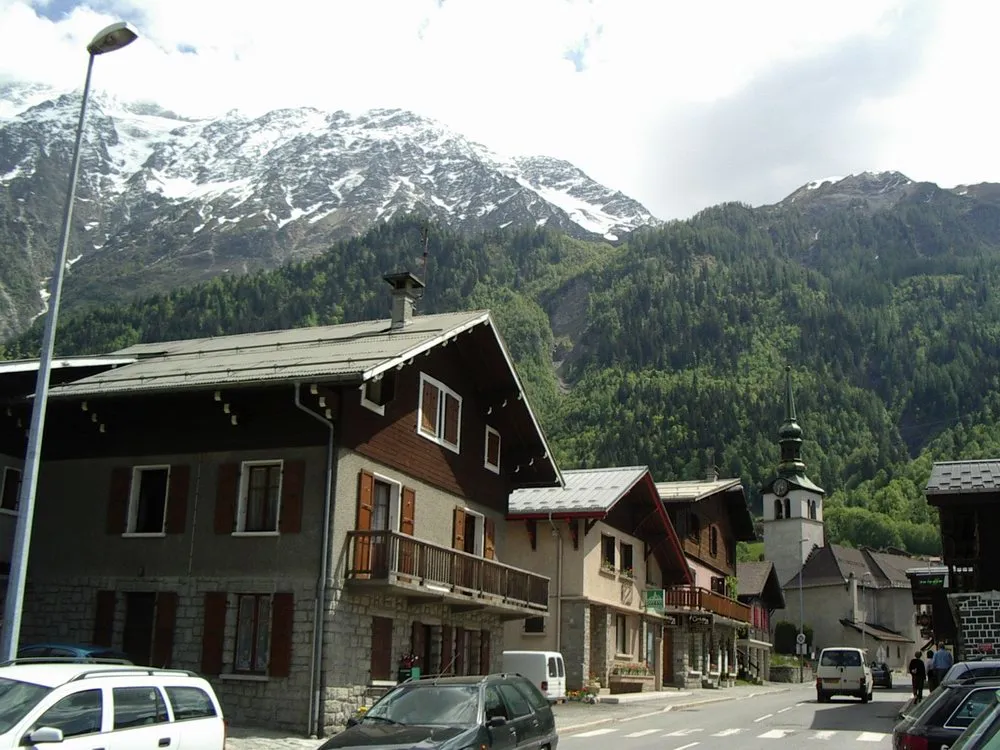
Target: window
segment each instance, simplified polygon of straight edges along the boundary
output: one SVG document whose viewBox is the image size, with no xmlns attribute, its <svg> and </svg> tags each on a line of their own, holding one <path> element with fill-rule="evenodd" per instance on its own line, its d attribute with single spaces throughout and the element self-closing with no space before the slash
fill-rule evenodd
<svg viewBox="0 0 1000 750">
<path fill-rule="evenodd" d="M 234 661 L 234 672 L 258 674 L 265 674 L 269 657 L 271 596 L 262 594 L 252 594 L 237 596 L 237 614 L 236 651 Z"/>
<path fill-rule="evenodd" d="M 166 705 L 162 695 L 157 687 L 131 687 L 113 688 L 112 696 L 114 708 L 114 729 L 118 730 L 146 726 L 153 724 L 164 723 L 168 721 Z"/>
<path fill-rule="evenodd" d="M 20 488 L 21 486 L 21 471 L 15 468 L 9 467 L 4 467 L 3 478 L 2 495 L 0 495 L 0 509 L 9 511 L 16 512 L 18 508 Z"/>
<path fill-rule="evenodd" d="M 987 688 L 972 691 L 943 725 L 947 728 L 957 728 L 966 729 L 986 708 L 996 704 L 996 688 Z"/>
<path fill-rule="evenodd" d="M 468 553 L 482 557 L 484 553 L 485 527 L 485 517 L 481 514 L 468 508 L 464 508 L 464 516 L 463 545 L 462 550 Z"/>
<path fill-rule="evenodd" d="M 211 699 L 205 691 L 196 687 L 173 687 L 169 686 L 165 688 L 169 700 L 172 706 L 175 720 L 180 721 L 217 716 L 215 707 Z"/>
<path fill-rule="evenodd" d="M 545 617 L 531 617 L 524 620 L 524 633 L 531 634 L 545 634 Z"/>
<path fill-rule="evenodd" d="M 612 571 L 615 569 L 616 555 L 616 545 L 614 536 L 602 534 L 601 539 L 602 558 L 601 563 L 602 569 Z"/>
<path fill-rule="evenodd" d="M 390 483 L 376 478 L 373 487 L 373 502 L 371 530 L 394 530 L 395 515 L 393 505 L 393 487 Z"/>
<path fill-rule="evenodd" d="M 781 499 L 775 499 L 774 504 L 774 512 L 776 520 L 782 520 L 783 516 L 783 508 Z"/>
<path fill-rule="evenodd" d="M 363 383 L 361 390 L 361 404 L 366 408 L 380 415 L 384 415 L 385 406 L 394 398 L 396 385 L 396 370 L 391 370 Z"/>
<path fill-rule="evenodd" d="M 487 425 L 485 436 L 485 446 L 484 467 L 493 472 L 499 474 L 500 470 L 500 454 L 501 440 L 500 433 L 492 427 Z"/>
<path fill-rule="evenodd" d="M 697 542 L 700 538 L 701 532 L 700 519 L 696 513 L 692 511 L 689 514 L 688 537 L 692 540 Z"/>
<path fill-rule="evenodd" d="M 625 615 L 621 614 L 616 614 L 616 654 L 625 655 L 629 655 L 627 619 Z"/>
<path fill-rule="evenodd" d="M 718 554 L 718 528 L 713 525 L 710 529 L 710 540 L 709 549 L 711 557 L 716 557 Z"/>
<path fill-rule="evenodd" d="M 510 684 L 502 683 L 498 685 L 498 689 L 506 704 L 513 719 L 528 715 L 532 712 L 530 705 L 522 693 Z"/>
<path fill-rule="evenodd" d="M 623 542 L 620 545 L 620 570 L 624 575 L 631 576 L 633 575 L 633 545 Z"/>
<path fill-rule="evenodd" d="M 237 533 L 277 533 L 280 508 L 282 473 L 283 461 L 244 462 L 241 474 L 241 486 L 238 510 Z"/>
<path fill-rule="evenodd" d="M 457 453 L 460 451 L 460 437 L 462 398 L 442 383 L 422 373 L 419 409 L 418 433 Z"/>
<path fill-rule="evenodd" d="M 812 521 L 817 519 L 817 503 L 813 500 L 808 501 L 808 507 L 809 517 Z"/>
<path fill-rule="evenodd" d="M 784 505 L 784 514 L 785 518 L 792 518 L 791 510 L 790 497 L 785 497 L 783 501 Z"/>
<path fill-rule="evenodd" d="M 548 700 L 532 682 L 525 678 L 515 678 L 510 683 L 521 693 L 532 707 L 537 711 L 543 711 L 550 706 Z M 558 676 L 563 677 L 565 672 L 561 669 Z M 562 663 L 560 659 L 559 666 L 561 667 Z M 554 676 L 550 672 L 550 676 Z"/>
<path fill-rule="evenodd" d="M 508 713 L 499 692 L 495 686 L 488 686 L 485 691 L 484 707 L 485 711 L 485 716 L 487 720 L 498 717 L 509 719 Z"/>
<path fill-rule="evenodd" d="M 133 472 L 129 502 L 128 521 L 126 532 L 132 534 L 163 534 L 165 530 L 165 523 L 170 470 L 168 466 L 141 466 L 133 468 Z"/>
<path fill-rule="evenodd" d="M 42 714 L 35 723 L 34 728 L 47 727 L 60 729 L 65 739 L 101 732 L 103 715 L 102 693 L 100 689 L 92 689 L 71 694 L 61 699 Z"/>
</svg>

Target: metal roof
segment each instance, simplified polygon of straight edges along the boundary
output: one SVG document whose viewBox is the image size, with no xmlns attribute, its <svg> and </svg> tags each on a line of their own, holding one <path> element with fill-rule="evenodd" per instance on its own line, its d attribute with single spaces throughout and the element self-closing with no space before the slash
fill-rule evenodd
<svg viewBox="0 0 1000 750">
<path fill-rule="evenodd" d="M 734 487 L 741 487 L 741 481 L 738 477 L 734 479 L 700 480 L 666 482 L 656 483 L 656 487 L 661 500 L 665 502 L 684 502 L 697 501 L 709 496 L 728 490 Z"/>
<path fill-rule="evenodd" d="M 621 467 L 562 471 L 565 488 L 555 487 L 517 489 L 510 494 L 508 506 L 508 517 L 546 513 L 605 514 L 640 481 L 649 470 L 646 466 Z"/>
<path fill-rule="evenodd" d="M 136 362 L 136 357 L 130 356 L 101 355 L 96 356 L 76 357 L 59 357 L 53 359 L 51 365 L 52 369 L 58 369 L 96 367 L 106 366 L 113 367 L 130 364 Z M 35 359 L 31 360 L 18 360 L 0 361 L 0 375 L 16 373 L 38 371 L 40 364 L 40 360 Z"/>
<path fill-rule="evenodd" d="M 942 494 L 970 494 L 1000 491 L 1000 460 L 992 459 L 990 460 L 978 460 L 935 462 L 925 490 L 927 495 Z"/>
<path fill-rule="evenodd" d="M 177 341 L 139 344 L 114 352 L 116 356 L 134 358 L 134 363 L 50 389 L 50 398 L 76 398 L 119 394 L 160 392 L 228 385 L 245 385 L 321 379 L 328 382 L 360 382 L 407 360 L 478 324 L 493 323 L 489 311 L 477 311 L 414 316 L 408 327 L 392 330 L 388 319 L 319 327 L 313 327 Z"/>
</svg>

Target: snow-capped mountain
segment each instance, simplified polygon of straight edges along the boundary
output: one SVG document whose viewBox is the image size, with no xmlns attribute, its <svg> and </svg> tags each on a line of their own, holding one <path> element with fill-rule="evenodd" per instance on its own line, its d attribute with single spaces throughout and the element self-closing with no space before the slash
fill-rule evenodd
<svg viewBox="0 0 1000 750">
<path fill-rule="evenodd" d="M 506 158 L 429 119 L 401 110 L 372 110 L 357 116 L 308 108 L 277 110 L 252 119 L 235 111 L 214 119 L 190 119 L 148 103 L 125 102 L 98 92 L 90 97 L 69 260 L 74 265 L 66 286 L 67 303 L 152 291 L 224 273 L 267 267 L 320 252 L 333 242 L 400 214 L 415 213 L 465 232 L 512 226 L 545 225 L 583 236 L 616 240 L 636 228 L 660 223 L 639 202 L 599 184 L 568 162 L 542 157 Z M 17 330 L 42 310 L 45 293 L 38 290 L 51 269 L 80 103 L 79 92 L 59 93 L 37 85 L 0 84 L 0 244 L 19 262 L 0 268 L 0 332 Z"/>
</svg>

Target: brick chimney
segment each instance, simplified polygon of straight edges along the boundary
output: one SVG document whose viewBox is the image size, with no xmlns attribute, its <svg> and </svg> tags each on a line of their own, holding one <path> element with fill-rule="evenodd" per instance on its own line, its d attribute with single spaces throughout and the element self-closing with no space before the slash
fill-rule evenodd
<svg viewBox="0 0 1000 750">
<path fill-rule="evenodd" d="M 421 297 L 424 286 L 422 281 L 409 271 L 385 275 L 383 279 L 392 286 L 391 329 L 401 329 L 410 324 L 414 315 L 415 302 Z"/>
</svg>

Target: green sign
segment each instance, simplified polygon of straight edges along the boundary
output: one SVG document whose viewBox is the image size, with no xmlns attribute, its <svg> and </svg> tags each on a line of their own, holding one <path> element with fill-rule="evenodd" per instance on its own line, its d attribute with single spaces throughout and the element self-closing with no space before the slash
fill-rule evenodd
<svg viewBox="0 0 1000 750">
<path fill-rule="evenodd" d="M 662 589 L 646 589 L 644 592 L 644 605 L 647 610 L 662 612 L 665 606 L 665 591 Z"/>
</svg>

